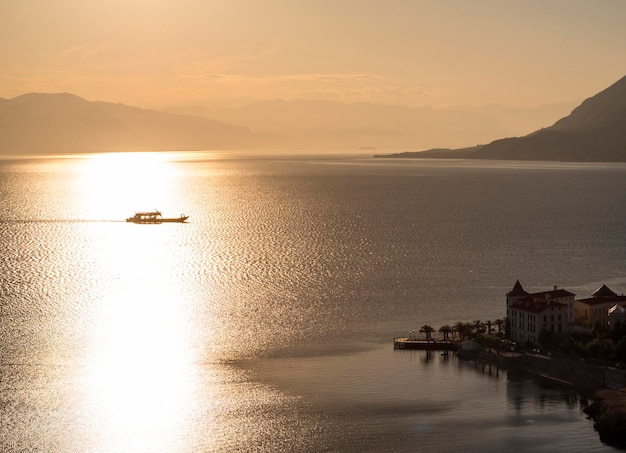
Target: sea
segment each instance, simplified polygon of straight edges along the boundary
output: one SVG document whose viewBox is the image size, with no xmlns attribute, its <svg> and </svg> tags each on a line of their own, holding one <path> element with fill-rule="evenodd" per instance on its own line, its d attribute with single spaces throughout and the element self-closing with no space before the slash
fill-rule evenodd
<svg viewBox="0 0 626 453">
<path fill-rule="evenodd" d="M 280 155 L 233 152 L 175 152 L 48 156 L 0 159 L 0 452 L 388 452 L 615 451 L 601 440 L 583 411 L 592 396 L 569 386 L 434 352 L 393 350 L 393 340 L 427 324 L 433 326 L 506 317 L 505 296 L 518 279 L 528 292 L 548 290 L 558 286 L 586 298 L 604 283 L 617 293 L 626 293 L 626 164 L 609 163 L 549 163 L 502 161 L 377 159 L 357 153 Z M 185 224 L 135 225 L 124 220 L 135 212 L 158 209 L 167 217 L 190 216 Z"/>
</svg>

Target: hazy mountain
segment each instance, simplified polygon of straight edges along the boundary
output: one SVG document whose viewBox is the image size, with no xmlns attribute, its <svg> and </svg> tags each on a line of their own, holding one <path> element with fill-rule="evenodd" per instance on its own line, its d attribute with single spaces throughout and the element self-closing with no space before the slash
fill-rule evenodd
<svg viewBox="0 0 626 453">
<path fill-rule="evenodd" d="M 547 104 L 536 107 L 522 107 L 514 108 L 497 104 L 492 104 L 473 107 L 460 107 L 458 108 L 472 112 L 480 112 L 492 116 L 502 123 L 510 132 L 509 136 L 520 136 L 525 135 L 545 126 L 552 124 L 558 119 L 570 113 L 581 101 L 566 101 L 561 103 Z"/>
<path fill-rule="evenodd" d="M 248 128 L 253 131 L 271 133 L 280 138 L 280 142 L 275 144 L 282 147 L 387 148 L 403 148 L 417 143 L 425 147 L 438 145 L 444 143 L 448 146 L 460 146 L 476 143 L 484 143 L 496 137 L 514 132 L 492 116 L 483 112 L 453 109 L 444 110 L 427 107 L 413 108 L 404 106 L 361 103 L 348 104 L 330 101 L 273 100 L 257 102 L 236 108 L 210 109 L 194 106 L 171 111 L 198 114 L 218 120 Z"/>
<path fill-rule="evenodd" d="M 626 76 L 613 85 L 585 101 L 568 115 L 549 127 L 541 129 L 523 137 L 501 139 L 488 144 L 469 148 L 454 150 L 439 149 L 420 152 L 400 153 L 393 157 L 465 158 L 571 161 L 595 161 L 599 162 L 626 161 Z"/>
<path fill-rule="evenodd" d="M 104 102 L 90 102 L 76 96 L 65 94 L 26 94 L 10 100 L 0 99 L 0 153 L 9 154 L 36 153 L 60 153 L 118 151 L 222 149 L 249 146 L 254 137 L 248 130 L 197 116 L 177 115 Z"/>
<path fill-rule="evenodd" d="M 163 150 L 241 149 L 264 148 L 293 150 L 304 149 L 393 149 L 417 146 L 424 148 L 437 146 L 456 147 L 488 142 L 498 137 L 515 134 L 514 130 L 493 117 L 494 111 L 509 124 L 520 123 L 519 118 L 527 116 L 525 112 L 498 106 L 490 106 L 473 110 L 420 108 L 362 103 L 349 104 L 327 101 L 265 101 L 229 108 L 211 109 L 200 105 L 176 108 L 166 112 L 103 102 L 90 102 L 70 94 L 26 94 L 10 100 L 0 99 L 0 153 L 4 154 Z"/>
<path fill-rule="evenodd" d="M 543 125 L 548 121 L 552 122 L 569 112 L 576 104 L 572 101 L 532 108 L 511 108 L 500 105 L 438 109 L 429 107 L 411 108 L 406 106 L 363 103 L 349 104 L 329 101 L 273 100 L 255 102 L 233 108 L 213 108 L 201 105 L 181 106 L 165 110 L 175 113 L 194 114 L 248 128 L 256 132 L 272 133 L 276 139 L 272 144 L 279 147 L 392 148 L 443 146 L 450 147 L 465 146 L 477 143 L 486 143 L 498 137 L 525 134 Z"/>
</svg>

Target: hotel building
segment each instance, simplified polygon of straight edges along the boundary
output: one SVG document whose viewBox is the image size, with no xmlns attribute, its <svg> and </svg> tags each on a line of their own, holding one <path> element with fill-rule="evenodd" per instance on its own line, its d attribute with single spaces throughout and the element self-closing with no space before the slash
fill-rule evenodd
<svg viewBox="0 0 626 453">
<path fill-rule="evenodd" d="M 534 293 L 527 293 L 518 280 L 512 290 L 506 294 L 507 314 L 510 339 L 519 343 L 530 342 L 538 345 L 538 337 L 542 328 L 555 333 L 564 333 L 573 327 L 575 320 L 575 294 L 563 289 L 554 286 L 553 290 Z"/>
</svg>

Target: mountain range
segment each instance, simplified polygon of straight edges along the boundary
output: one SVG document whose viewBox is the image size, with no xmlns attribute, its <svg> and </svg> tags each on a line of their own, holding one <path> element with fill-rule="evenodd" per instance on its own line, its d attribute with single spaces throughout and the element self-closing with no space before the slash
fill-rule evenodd
<svg viewBox="0 0 626 453">
<path fill-rule="evenodd" d="M 254 136 L 247 129 L 196 116 L 178 115 L 105 102 L 90 102 L 71 94 L 44 94 L 34 93 L 20 96 L 10 100 L 0 99 L 0 153 L 21 154 L 69 153 L 86 152 L 186 150 L 250 147 Z"/>
<path fill-rule="evenodd" d="M 327 101 L 278 100 L 254 102 L 234 108 L 209 108 L 202 106 L 189 106 L 159 110 L 136 108 L 128 105 L 86 100 L 69 93 L 48 94 L 30 93 L 11 99 L 0 99 L 0 154 L 8 155 L 89 152 L 235 149 L 310 150 L 335 149 L 399 149 L 418 146 L 424 148 L 438 146 L 457 147 L 475 143 L 485 143 L 498 137 L 529 131 L 540 121 L 558 118 L 560 112 L 569 111 L 574 104 L 566 103 L 550 105 L 535 109 L 513 109 L 500 106 L 466 107 L 449 109 L 356 103 L 350 104 Z"/>
<path fill-rule="evenodd" d="M 203 106 L 185 106 L 167 110 L 171 112 L 198 115 L 245 127 L 256 133 L 271 132 L 274 138 L 272 145 L 289 149 L 307 148 L 374 149 L 390 149 L 414 146 L 463 146 L 476 143 L 484 143 L 507 134 L 526 133 L 550 120 L 554 121 L 576 105 L 572 102 L 548 105 L 533 109 L 511 108 L 496 105 L 439 109 L 424 106 L 416 108 L 398 105 L 385 105 L 369 103 L 343 103 L 330 101 L 282 100 L 271 100 L 252 103 L 234 108 L 211 109 Z"/>
<path fill-rule="evenodd" d="M 626 76 L 593 97 L 587 99 L 569 114 L 549 127 L 540 129 L 525 136 L 501 139 L 484 145 L 458 149 L 432 149 L 420 152 L 407 152 L 377 157 L 446 158 L 498 159 L 511 160 L 536 160 L 594 162 L 626 162 Z"/>
</svg>

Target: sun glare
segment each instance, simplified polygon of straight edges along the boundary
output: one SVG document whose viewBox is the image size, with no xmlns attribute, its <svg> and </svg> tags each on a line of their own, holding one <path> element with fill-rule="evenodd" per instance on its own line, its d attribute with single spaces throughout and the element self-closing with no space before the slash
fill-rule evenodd
<svg viewBox="0 0 626 453">
<path fill-rule="evenodd" d="M 77 185 L 83 215 L 94 222 L 79 231 L 93 235 L 88 247 L 93 257 L 85 271 L 93 273 L 92 280 L 99 282 L 94 303 L 94 322 L 90 327 L 88 353 L 85 374 L 87 392 L 85 403 L 96 438 L 104 438 L 107 445 L 115 445 L 110 451 L 162 451 L 165 445 L 183 445 L 197 380 L 191 336 L 193 319 L 190 312 L 185 283 L 179 274 L 171 270 L 183 265 L 184 258 L 179 241 L 186 231 L 173 225 L 142 225 L 128 224 L 123 220 L 135 211 L 170 208 L 181 198 L 176 166 L 172 162 L 172 155 L 157 153 L 120 153 L 88 156 L 79 163 Z M 124 224 L 99 223 L 99 220 L 120 221 Z"/>
<path fill-rule="evenodd" d="M 184 332 L 185 324 L 175 310 L 169 309 L 164 301 L 150 298 L 151 306 L 147 307 L 144 303 L 131 303 L 124 308 L 108 301 L 110 309 L 98 342 L 100 350 L 95 353 L 90 368 L 90 395 L 96 415 L 95 422 L 100 432 L 124 449 L 147 451 L 154 447 L 172 442 L 185 430 L 184 424 L 189 409 L 192 405 L 194 383 L 192 359 L 189 354 Z"/>
<path fill-rule="evenodd" d="M 167 202 L 172 193 L 172 188 L 176 175 L 176 168 L 171 164 L 172 157 L 166 153 L 112 153 L 88 156 L 81 164 L 80 173 L 79 188 L 84 203 L 83 212 L 87 211 L 91 219 L 113 219 L 132 214 L 136 210 L 145 210 L 158 209 Z"/>
<path fill-rule="evenodd" d="M 195 376 L 193 342 L 190 338 L 193 322 L 183 280 L 171 269 L 181 265 L 181 254 L 174 236 L 181 232 L 166 226 L 124 224 L 115 227 L 113 232 L 101 235 L 97 244 L 93 244 L 94 258 L 93 271 L 102 282 L 99 298 L 94 301 L 95 321 L 91 327 L 89 352 L 86 370 L 88 406 L 97 432 L 122 451 L 156 451 L 166 445 L 181 444 L 180 434 L 185 432 L 197 380 Z"/>
</svg>

